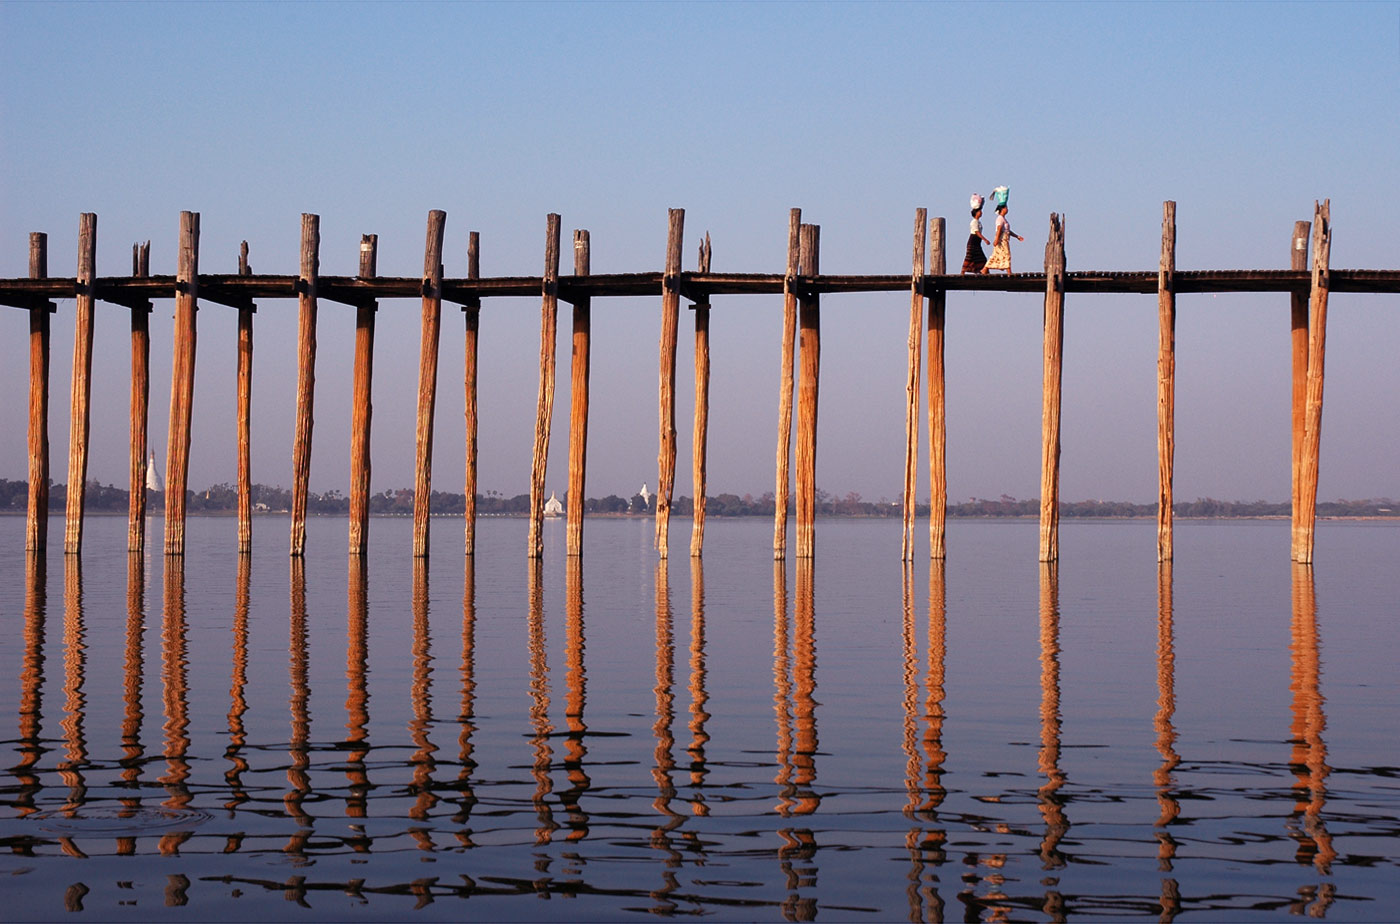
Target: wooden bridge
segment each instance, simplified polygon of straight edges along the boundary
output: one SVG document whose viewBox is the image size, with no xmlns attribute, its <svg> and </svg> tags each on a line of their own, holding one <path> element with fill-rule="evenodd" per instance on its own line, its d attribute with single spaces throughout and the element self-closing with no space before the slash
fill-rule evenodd
<svg viewBox="0 0 1400 924">
<path fill-rule="evenodd" d="M 894 291 L 910 292 L 903 558 L 913 558 L 921 373 L 927 330 L 928 458 L 931 486 L 930 555 L 945 557 L 946 488 L 944 394 L 944 323 L 948 291 L 1043 292 L 1045 302 L 1040 560 L 1057 560 L 1063 303 L 1067 292 L 1156 294 L 1158 303 L 1159 560 L 1171 560 L 1174 439 L 1175 297 L 1177 293 L 1276 292 L 1290 295 L 1292 342 L 1292 558 L 1312 561 L 1322 412 L 1327 303 L 1330 292 L 1400 293 L 1400 270 L 1331 270 L 1329 202 L 1317 204 L 1312 222 L 1296 222 L 1287 270 L 1179 271 L 1175 265 L 1175 202 L 1164 202 L 1160 265 L 1154 272 L 1067 272 L 1063 220 L 1052 213 L 1043 272 L 993 276 L 948 274 L 944 220 L 916 210 L 910 275 L 822 275 L 819 270 L 819 228 L 789 213 L 787 270 L 781 274 L 713 273 L 707 234 L 694 271 L 682 269 L 683 209 L 669 210 L 665 265 L 660 272 L 591 275 L 588 231 L 574 231 L 574 274 L 560 275 L 560 216 L 548 215 L 543 275 L 526 277 L 481 277 L 478 232 L 470 232 L 465 277 L 446 277 L 442 260 L 445 212 L 429 212 L 423 275 L 389 278 L 377 275 L 377 235 L 362 237 L 358 276 L 319 275 L 319 217 L 303 214 L 299 275 L 253 275 L 243 242 L 237 274 L 199 273 L 199 214 L 181 213 L 177 274 L 149 275 L 149 243 L 134 246 L 130 276 L 96 274 L 96 214 L 81 215 L 76 277 L 48 277 L 46 234 L 30 234 L 29 278 L 0 279 L 0 302 L 30 314 L 29 490 L 26 550 L 43 555 L 47 547 L 49 463 L 48 433 L 50 315 L 56 299 L 74 299 L 76 309 L 64 550 L 81 552 L 89 434 L 94 305 L 100 300 L 130 309 L 132 349 L 129 549 L 144 551 L 149 390 L 149 316 L 156 298 L 175 301 L 164 540 L 165 554 L 182 556 L 196 348 L 196 307 L 201 300 L 237 309 L 238 550 L 251 551 L 251 388 L 254 314 L 259 300 L 296 299 L 299 313 L 297 409 L 294 441 L 290 552 L 303 556 L 311 453 L 318 300 L 356 306 L 349 542 L 351 555 L 367 551 L 373 355 L 376 305 L 383 298 L 422 298 L 413 543 L 415 557 L 428 555 L 434 408 L 443 301 L 461 306 L 465 324 L 465 553 L 474 554 L 477 445 L 477 340 L 482 300 L 495 296 L 542 296 L 539 386 L 531 483 L 529 556 L 541 557 L 544 488 L 555 386 L 558 302 L 573 305 L 567 547 L 569 556 L 582 555 L 588 412 L 590 302 L 602 296 L 661 297 L 656 548 L 665 558 L 676 466 L 675 372 L 680 299 L 691 301 L 695 327 L 694 510 L 691 555 L 701 555 L 704 541 L 709 360 L 708 335 L 711 298 L 731 294 L 782 294 L 784 309 L 776 462 L 774 556 L 786 557 L 789 493 L 795 494 L 797 557 L 814 556 L 817 418 L 820 353 L 820 298 L 823 294 Z M 797 416 L 795 474 L 789 476 L 795 391 Z"/>
</svg>

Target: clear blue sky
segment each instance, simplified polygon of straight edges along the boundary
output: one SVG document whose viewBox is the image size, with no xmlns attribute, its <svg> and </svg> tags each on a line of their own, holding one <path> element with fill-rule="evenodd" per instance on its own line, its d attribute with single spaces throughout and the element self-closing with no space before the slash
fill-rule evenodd
<svg viewBox="0 0 1400 924">
<path fill-rule="evenodd" d="M 201 269 L 230 272 L 245 238 L 255 272 L 295 273 L 301 211 L 321 214 L 323 273 L 354 273 L 360 233 L 379 234 L 381 274 L 418 275 L 427 210 L 447 210 L 447 275 L 464 275 L 467 231 L 480 230 L 485 275 L 540 273 L 546 213 L 592 232 L 594 272 L 656 270 L 663 264 L 667 207 L 686 208 L 686 265 L 708 229 L 717 271 L 781 271 L 790 206 L 822 227 L 822 270 L 837 273 L 907 272 L 914 208 L 948 217 L 950 266 L 960 264 L 969 193 L 1010 185 L 1017 269 L 1039 268 L 1049 212 L 1066 213 L 1070 269 L 1155 269 L 1163 199 L 1177 200 L 1179 268 L 1285 267 L 1293 221 L 1311 217 L 1314 198 L 1332 197 L 1334 267 L 1400 267 L 1400 4 L 0 4 L 0 277 L 25 275 L 28 231 L 48 231 L 52 274 L 72 275 L 79 212 L 99 214 L 98 275 L 126 274 L 132 241 L 151 239 L 153 272 L 172 273 L 179 210 L 202 213 Z M 1177 497 L 1288 497 L 1288 307 L 1283 295 L 1179 298 Z M 1067 499 L 1155 497 L 1155 299 L 1149 296 L 1070 296 L 1066 311 L 1062 492 Z M 1041 297 L 953 293 L 948 310 L 949 489 L 953 497 L 1038 494 Z M 907 295 L 825 299 L 818 483 L 831 492 L 897 499 L 902 469 Z M 1400 497 L 1400 298 L 1336 295 L 1332 298 L 1321 497 Z M 710 492 L 772 490 L 781 305 L 779 298 L 724 298 L 713 308 Z M 589 494 L 630 493 L 655 478 L 658 299 L 595 302 Z M 528 491 L 538 349 L 538 299 L 488 301 L 482 317 L 481 489 Z M 374 489 L 411 484 L 419 306 L 394 301 L 381 306 L 375 382 Z M 295 385 L 295 303 L 264 303 L 256 317 L 254 479 L 289 485 Z M 201 310 L 191 485 L 233 481 L 234 311 L 208 303 Z M 313 489 L 347 486 L 353 311 L 325 302 L 320 311 Z M 91 478 L 126 484 L 128 358 L 127 310 L 99 303 Z M 26 314 L 0 308 L 0 374 L 11 400 L 0 406 L 0 477 L 25 477 Z M 451 491 L 462 487 L 461 329 L 455 308 L 445 306 L 433 485 Z M 51 438 L 57 479 L 65 469 L 73 303 L 64 302 L 54 323 Z M 163 458 L 169 401 L 170 313 L 166 302 L 153 315 L 151 442 Z M 567 453 L 568 307 L 561 305 L 559 380 L 549 485 L 563 493 Z M 690 493 L 691 334 L 683 312 L 678 387 L 679 493 Z"/>
</svg>

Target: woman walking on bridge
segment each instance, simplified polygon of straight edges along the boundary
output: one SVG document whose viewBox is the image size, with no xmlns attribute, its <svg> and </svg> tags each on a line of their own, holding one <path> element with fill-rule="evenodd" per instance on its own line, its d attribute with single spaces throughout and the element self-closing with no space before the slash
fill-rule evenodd
<svg viewBox="0 0 1400 924">
<path fill-rule="evenodd" d="M 983 242 L 991 244 L 982 232 L 981 219 L 983 199 L 980 195 L 974 194 L 971 198 L 971 216 L 970 231 L 962 270 L 963 274 L 986 274 L 987 258 L 981 247 Z"/>
<path fill-rule="evenodd" d="M 1009 275 L 1011 271 L 1011 261 L 1009 245 L 1010 238 L 1014 237 L 1019 241 L 1024 242 L 1023 237 L 1014 233 L 1007 219 L 1008 206 L 1005 201 L 1000 201 L 996 207 L 997 214 L 995 243 L 991 258 L 987 262 L 985 271 L 996 269 L 1003 270 Z"/>
</svg>

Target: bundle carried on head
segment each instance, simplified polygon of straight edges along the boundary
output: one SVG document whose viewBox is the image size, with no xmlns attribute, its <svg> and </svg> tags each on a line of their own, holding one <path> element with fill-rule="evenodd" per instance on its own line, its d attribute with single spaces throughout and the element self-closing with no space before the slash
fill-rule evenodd
<svg viewBox="0 0 1400 924">
<path fill-rule="evenodd" d="M 984 203 L 984 197 L 979 194 L 973 193 L 970 198 L 970 208 L 975 211 L 982 208 Z"/>
<path fill-rule="evenodd" d="M 993 190 L 991 195 L 996 207 L 1008 206 L 1009 188 L 1006 186 L 998 186 Z"/>
</svg>

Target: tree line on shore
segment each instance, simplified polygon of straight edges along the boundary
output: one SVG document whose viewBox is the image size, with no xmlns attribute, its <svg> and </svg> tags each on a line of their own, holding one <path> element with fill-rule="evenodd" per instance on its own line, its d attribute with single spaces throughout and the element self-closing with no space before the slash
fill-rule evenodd
<svg viewBox="0 0 1400 924">
<path fill-rule="evenodd" d="M 1287 517 L 1291 514 L 1289 502 L 1234 501 L 1201 498 L 1173 505 L 1177 517 L 1223 518 L 1240 517 Z M 818 489 L 816 508 L 819 516 L 900 518 L 902 506 L 885 498 L 867 502 L 856 491 L 839 496 Z M 1019 499 L 1003 494 L 997 499 L 970 498 L 967 502 L 948 504 L 949 517 L 1011 518 L 1039 516 L 1039 499 Z M 773 516 L 775 503 L 772 491 L 760 495 L 723 493 L 707 497 L 706 512 L 710 517 Z M 1061 517 L 1112 518 L 1156 516 L 1156 505 L 1117 501 L 1061 501 Z M 1400 502 L 1383 498 L 1318 502 L 1319 516 L 1372 517 L 1400 517 Z M 237 511 L 237 488 L 226 483 L 187 493 L 186 508 L 189 513 L 231 514 Z M 596 515 L 641 516 L 654 513 L 657 499 L 636 494 L 629 498 L 614 495 L 585 499 L 585 512 Z M 127 489 L 90 480 L 86 489 L 85 508 L 95 512 L 125 512 L 130 507 Z M 508 496 L 492 490 L 477 496 L 477 513 L 482 516 L 525 516 L 530 512 L 529 494 Z M 378 492 L 370 496 L 371 515 L 412 515 L 414 491 L 402 488 Z M 278 486 L 254 484 L 250 495 L 257 513 L 282 513 L 291 510 L 291 490 Z M 349 498 L 338 490 L 308 494 L 308 512 L 320 515 L 346 515 L 349 511 Z M 23 512 L 27 509 L 27 481 L 0 479 L 0 511 Z M 432 491 L 431 508 L 435 514 L 464 514 L 466 497 L 460 493 Z M 62 511 L 66 497 L 66 485 L 57 482 L 50 487 L 50 510 Z M 672 512 L 682 516 L 693 514 L 693 498 L 682 495 L 673 499 Z M 164 506 L 164 493 L 147 490 L 148 509 L 159 512 Z M 918 515 L 928 515 L 927 503 L 916 507 Z"/>
</svg>

